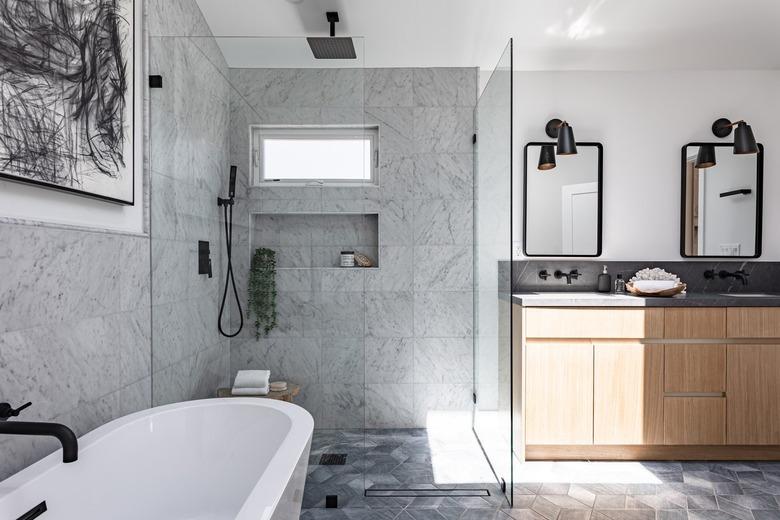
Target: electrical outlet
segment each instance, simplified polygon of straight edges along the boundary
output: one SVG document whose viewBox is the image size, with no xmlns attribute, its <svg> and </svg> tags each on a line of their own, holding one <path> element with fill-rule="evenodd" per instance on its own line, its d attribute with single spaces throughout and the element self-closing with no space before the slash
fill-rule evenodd
<svg viewBox="0 0 780 520">
<path fill-rule="evenodd" d="M 522 244 L 518 242 L 514 242 L 513 244 L 512 251 L 512 258 L 514 259 L 518 259 L 523 257 Z"/>
</svg>

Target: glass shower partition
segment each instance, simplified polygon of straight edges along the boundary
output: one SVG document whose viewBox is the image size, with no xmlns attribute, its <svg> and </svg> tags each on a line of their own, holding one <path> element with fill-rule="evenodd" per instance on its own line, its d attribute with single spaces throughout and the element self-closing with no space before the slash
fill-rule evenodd
<svg viewBox="0 0 780 520">
<path fill-rule="evenodd" d="M 511 280 L 512 108 L 512 41 L 510 40 L 478 99 L 475 114 L 476 140 L 474 190 L 474 382 L 474 431 L 490 464 L 510 503 L 512 499 L 513 441 L 512 403 Z"/>
<path fill-rule="evenodd" d="M 305 38 L 193 37 L 149 37 L 149 75 L 160 77 L 149 81 L 149 147 L 152 295 L 152 400 L 157 405 L 216 396 L 218 388 L 229 388 L 238 369 L 269 369 L 271 378 L 301 385 L 301 392 L 293 401 L 313 414 L 317 431 L 312 445 L 309 472 L 316 474 L 305 490 L 304 509 L 326 507 L 326 495 L 338 495 L 339 507 L 363 507 L 366 459 L 364 278 L 372 269 L 339 269 L 340 251 L 355 249 L 378 261 L 378 213 L 375 197 L 369 197 L 370 186 L 319 183 L 322 170 L 302 172 L 305 178 L 278 182 L 264 177 L 262 136 L 281 140 L 295 132 L 317 147 L 311 135 L 354 142 L 376 137 L 381 115 L 365 110 L 363 38 L 353 38 L 356 60 L 315 60 Z M 258 330 L 247 310 L 251 261 L 257 248 L 275 252 L 276 324 L 270 331 Z M 217 206 L 217 197 L 227 198 L 231 166 L 237 167 L 232 233 L 232 266 L 241 310 L 229 285 L 220 324 L 229 337 L 221 335 L 217 326 L 226 283 L 227 257 L 224 207 Z M 354 158 L 353 164 L 378 170 L 379 154 Z M 333 455 L 347 455 L 345 464 L 329 465 Z"/>
</svg>

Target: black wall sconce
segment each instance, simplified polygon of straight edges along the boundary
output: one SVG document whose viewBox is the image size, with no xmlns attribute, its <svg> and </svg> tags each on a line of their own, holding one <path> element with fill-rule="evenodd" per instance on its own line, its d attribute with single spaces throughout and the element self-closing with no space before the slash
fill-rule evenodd
<svg viewBox="0 0 780 520">
<path fill-rule="evenodd" d="M 573 130 L 567 122 L 556 118 L 548 121 L 545 128 L 546 134 L 551 138 L 557 139 L 557 155 L 572 155 L 577 154 L 576 142 L 574 137 Z"/>
<path fill-rule="evenodd" d="M 736 126 L 734 133 L 734 154 L 758 154 L 758 147 L 751 126 L 742 119 L 733 123 L 729 120 L 725 118 L 719 118 L 712 124 L 712 131 L 714 135 L 720 138 L 724 138 L 730 135 L 734 126 Z"/>
<path fill-rule="evenodd" d="M 694 167 L 698 169 L 710 168 L 716 165 L 715 147 L 711 144 L 704 144 L 699 147 L 699 149 Z"/>
<path fill-rule="evenodd" d="M 545 131 L 548 137 L 558 140 L 556 145 L 543 145 L 541 149 L 538 165 L 538 170 L 543 171 L 554 169 L 556 165 L 555 155 L 572 155 L 577 154 L 576 142 L 574 137 L 573 130 L 567 122 L 556 118 L 549 121 L 545 127 Z"/>
</svg>

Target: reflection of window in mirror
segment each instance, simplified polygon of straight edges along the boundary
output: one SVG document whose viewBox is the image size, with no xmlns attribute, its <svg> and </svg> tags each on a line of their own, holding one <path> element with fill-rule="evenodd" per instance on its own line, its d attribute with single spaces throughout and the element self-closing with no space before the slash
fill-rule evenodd
<svg viewBox="0 0 780 520">
<path fill-rule="evenodd" d="M 550 163 L 539 158 L 545 158 L 545 143 L 531 143 L 526 147 L 525 196 L 525 215 L 524 248 L 526 256 L 598 256 L 600 252 L 601 156 L 601 146 L 595 143 L 577 143 L 578 151 L 577 155 L 559 156 L 551 168 L 541 169 L 536 165 Z"/>
<path fill-rule="evenodd" d="M 697 167 L 700 163 L 700 145 L 689 145 L 684 148 L 684 194 L 682 247 L 684 256 L 735 257 L 755 257 L 760 251 L 757 235 L 759 228 L 760 196 L 760 164 L 763 154 L 734 154 L 732 146 L 727 144 L 714 145 L 714 156 L 707 168 Z"/>
</svg>

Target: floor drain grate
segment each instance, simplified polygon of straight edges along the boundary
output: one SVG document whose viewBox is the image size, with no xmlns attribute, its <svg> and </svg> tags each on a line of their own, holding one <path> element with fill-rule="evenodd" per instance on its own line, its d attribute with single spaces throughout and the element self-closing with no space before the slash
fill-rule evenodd
<svg viewBox="0 0 780 520">
<path fill-rule="evenodd" d="M 463 488 L 459 489 L 447 488 L 429 488 L 407 489 L 387 489 L 374 488 L 370 489 L 366 489 L 364 493 L 366 497 L 487 497 L 491 496 L 489 490 L 476 488 Z"/>
<path fill-rule="evenodd" d="M 321 456 L 319 463 L 321 465 L 346 465 L 347 454 L 336 454 L 326 453 Z"/>
</svg>

